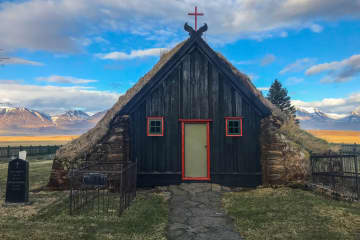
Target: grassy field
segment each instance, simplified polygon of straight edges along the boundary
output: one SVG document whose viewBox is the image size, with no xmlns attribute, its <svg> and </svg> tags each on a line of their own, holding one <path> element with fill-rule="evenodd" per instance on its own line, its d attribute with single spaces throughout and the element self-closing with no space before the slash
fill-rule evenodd
<svg viewBox="0 0 360 240">
<path fill-rule="evenodd" d="M 33 145 L 31 146 L 42 145 L 63 145 L 72 140 L 78 137 L 79 136 L 0 136 L 0 146 L 20 146 L 18 145 L 26 146 Z"/>
<path fill-rule="evenodd" d="M 360 131 L 350 131 L 330 130 L 307 130 L 307 131 L 315 136 L 325 140 L 332 143 L 344 143 L 353 144 L 355 143 L 360 144 Z"/>
<path fill-rule="evenodd" d="M 125 211 L 121 217 L 109 216 L 79 216 L 69 217 L 66 201 L 69 193 L 60 191 L 44 191 L 40 188 L 47 183 L 52 163 L 52 160 L 30 160 L 30 197 L 31 205 L 21 206 L 4 206 L 5 190 L 5 182 L 7 174 L 7 163 L 0 163 L 0 184 L 1 188 L 0 203 L 0 240 L 15 239 L 32 239 L 36 240 L 55 239 L 111 239 L 134 240 L 158 240 L 165 239 L 165 231 L 168 215 L 167 204 L 161 195 L 154 193 L 147 193 L 143 191 L 138 192 L 136 199 L 130 207 Z"/>
<path fill-rule="evenodd" d="M 271 188 L 261 188 L 240 192 L 226 194 L 223 200 L 226 209 L 229 215 L 234 218 L 237 229 L 246 240 L 258 240 L 265 239 L 269 240 L 306 239 L 346 239 L 353 240 L 360 239 L 360 203 L 350 203 L 327 199 L 323 196 L 315 195 L 314 193 L 298 189 L 284 187 L 275 189 Z"/>
</svg>

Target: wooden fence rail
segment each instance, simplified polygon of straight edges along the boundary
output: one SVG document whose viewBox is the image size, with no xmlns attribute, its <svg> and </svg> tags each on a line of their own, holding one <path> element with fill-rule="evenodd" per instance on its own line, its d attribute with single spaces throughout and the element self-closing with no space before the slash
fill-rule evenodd
<svg viewBox="0 0 360 240">
<path fill-rule="evenodd" d="M 0 157 L 3 158 L 9 158 L 13 156 L 18 156 L 19 151 L 26 151 L 28 156 L 44 155 L 49 154 L 53 154 L 63 145 L 56 145 L 36 146 L 23 146 L 19 145 L 21 146 L 14 146 L 0 147 Z"/>
</svg>

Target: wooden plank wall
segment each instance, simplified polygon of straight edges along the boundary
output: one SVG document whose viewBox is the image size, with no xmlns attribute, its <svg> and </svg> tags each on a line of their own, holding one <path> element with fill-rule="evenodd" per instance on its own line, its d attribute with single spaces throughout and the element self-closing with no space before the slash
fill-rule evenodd
<svg viewBox="0 0 360 240">
<path fill-rule="evenodd" d="M 145 98 L 130 114 L 133 132 L 132 141 L 132 154 L 137 160 L 139 164 L 138 168 L 140 173 L 152 173 L 181 174 L 181 126 L 178 119 L 213 119 L 210 124 L 211 174 L 241 174 L 246 175 L 260 172 L 260 148 L 258 138 L 260 130 L 260 116 L 254 108 L 253 104 L 249 103 L 242 95 L 208 59 L 203 53 L 194 47 L 189 54 L 185 55 L 180 64 L 161 82 Z M 164 116 L 164 121 L 165 128 L 163 137 L 146 137 L 146 118 L 150 116 Z M 240 116 L 244 117 L 243 122 L 243 137 L 225 137 L 225 117 Z"/>
</svg>

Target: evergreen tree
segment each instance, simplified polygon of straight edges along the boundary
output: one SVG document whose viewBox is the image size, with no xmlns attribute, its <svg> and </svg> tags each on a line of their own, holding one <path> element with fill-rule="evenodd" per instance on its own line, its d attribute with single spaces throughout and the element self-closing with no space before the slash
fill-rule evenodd
<svg viewBox="0 0 360 240">
<path fill-rule="evenodd" d="M 289 118 L 292 117 L 295 119 L 296 115 L 296 111 L 294 106 L 291 105 L 290 98 L 287 94 L 289 94 L 288 93 L 287 89 L 282 87 L 281 83 L 276 79 L 275 79 L 270 88 L 268 93 L 267 98 L 270 101 L 275 105 L 279 107 L 281 111 L 285 113 Z"/>
</svg>

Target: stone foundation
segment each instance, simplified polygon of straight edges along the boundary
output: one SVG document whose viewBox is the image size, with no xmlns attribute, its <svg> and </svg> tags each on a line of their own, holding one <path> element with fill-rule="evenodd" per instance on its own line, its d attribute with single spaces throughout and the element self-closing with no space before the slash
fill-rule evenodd
<svg viewBox="0 0 360 240">
<path fill-rule="evenodd" d="M 261 127 L 261 135 L 260 140 L 262 152 L 261 160 L 263 176 L 263 185 L 271 185 L 286 184 L 292 182 L 302 182 L 308 178 L 310 170 L 310 166 L 309 153 L 303 148 L 283 135 L 279 130 L 283 123 L 283 119 L 274 115 L 272 115 L 262 120 Z"/>
<path fill-rule="evenodd" d="M 115 117 L 110 126 L 112 126 L 107 134 L 102 141 L 93 148 L 91 152 L 85 154 L 82 158 L 70 163 L 65 160 L 61 161 L 55 156 L 53 164 L 49 182 L 48 187 L 52 189 L 64 189 L 68 188 L 68 170 L 72 167 L 76 168 L 82 164 L 86 163 L 90 164 L 100 162 L 125 162 L 130 161 L 130 149 L 129 126 L 130 117 L 126 115 L 124 116 L 119 116 Z"/>
</svg>

